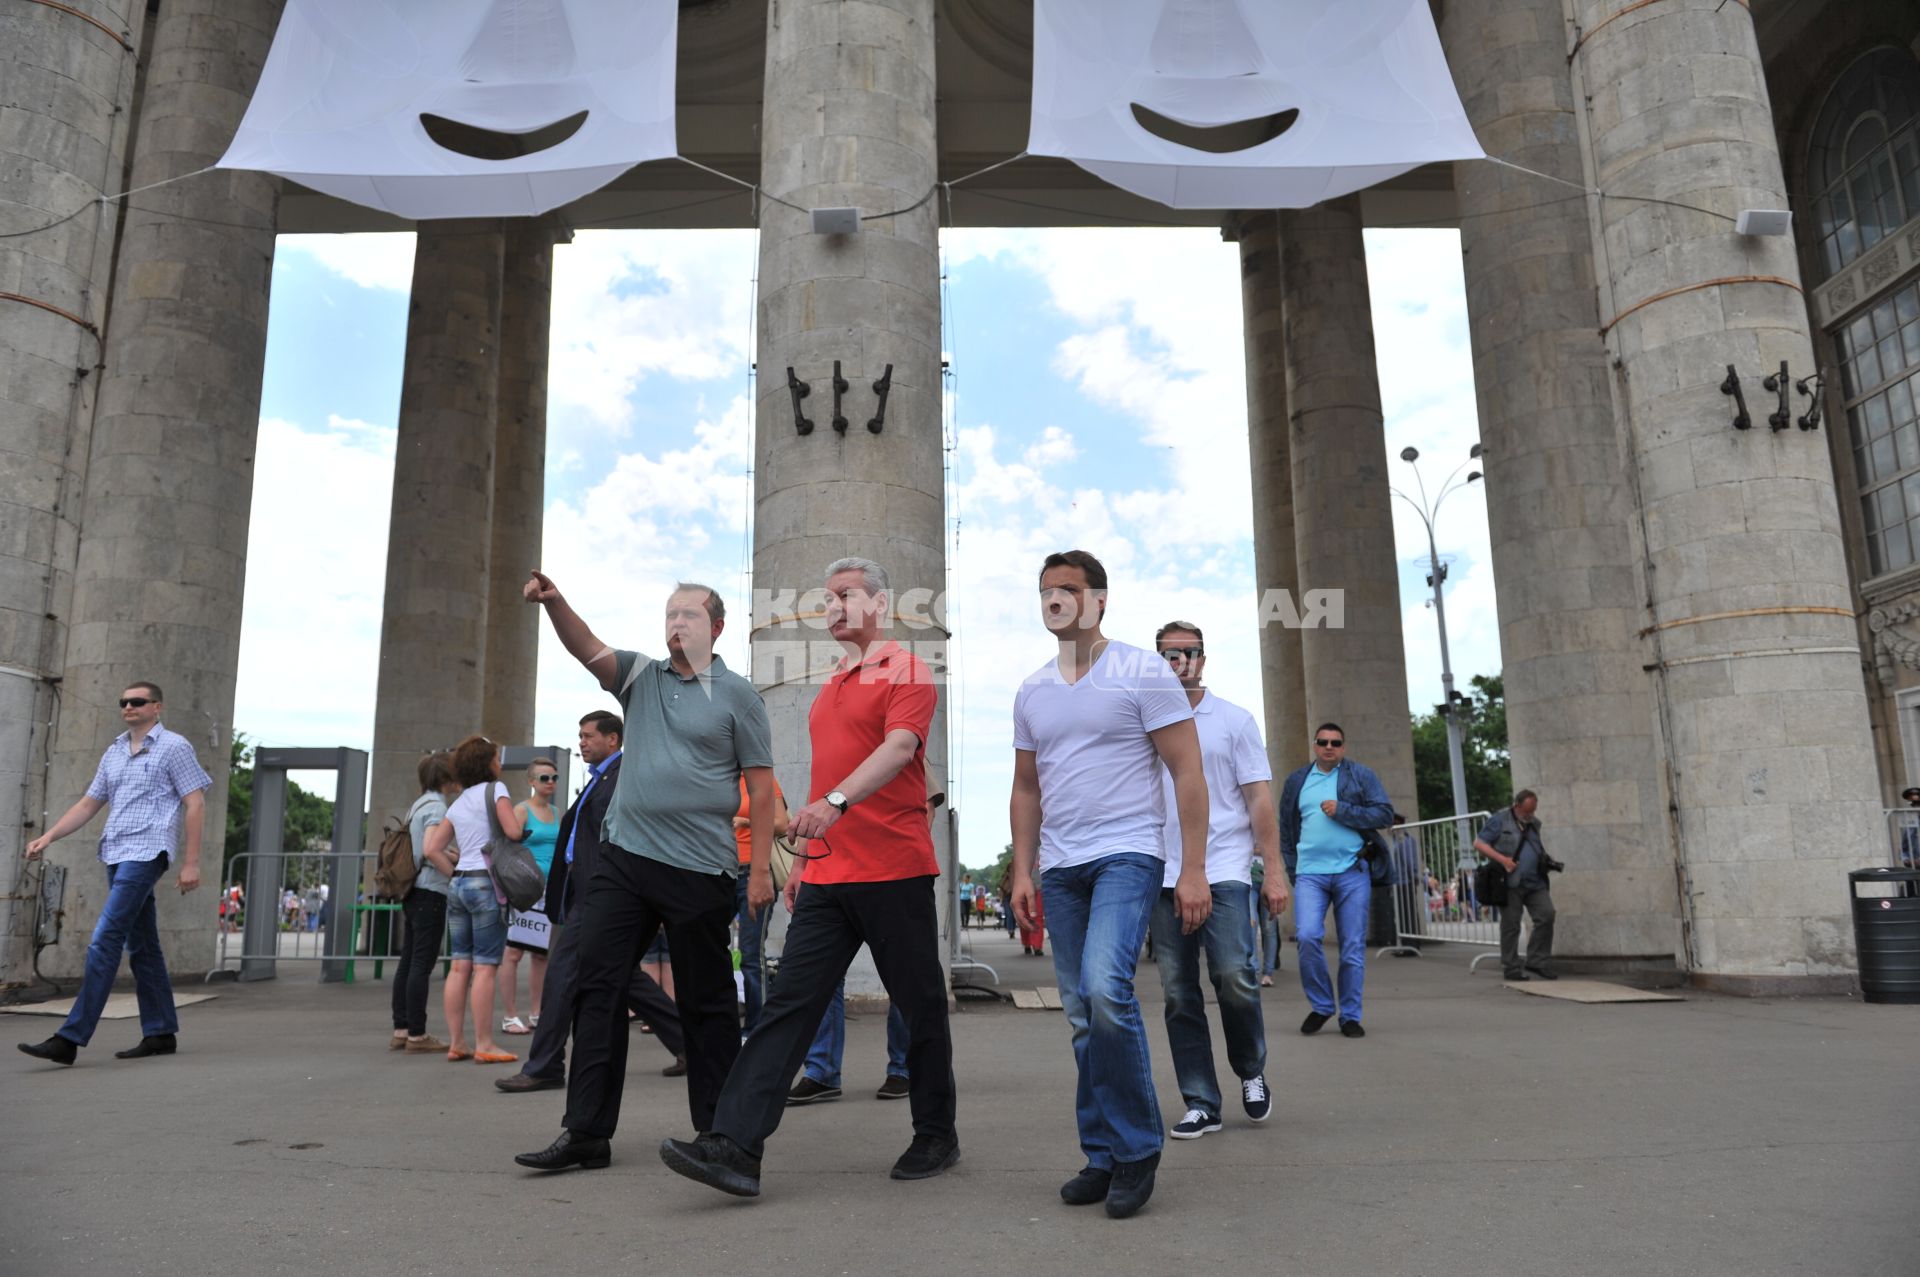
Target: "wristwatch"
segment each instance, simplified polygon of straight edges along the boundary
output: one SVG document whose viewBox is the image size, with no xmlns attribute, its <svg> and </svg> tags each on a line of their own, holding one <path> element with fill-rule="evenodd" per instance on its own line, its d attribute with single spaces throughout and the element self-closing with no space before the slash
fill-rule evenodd
<svg viewBox="0 0 1920 1277">
<path fill-rule="evenodd" d="M 849 808 L 851 804 L 842 791 L 834 790 L 824 795 L 824 800 L 844 815 Z"/>
</svg>

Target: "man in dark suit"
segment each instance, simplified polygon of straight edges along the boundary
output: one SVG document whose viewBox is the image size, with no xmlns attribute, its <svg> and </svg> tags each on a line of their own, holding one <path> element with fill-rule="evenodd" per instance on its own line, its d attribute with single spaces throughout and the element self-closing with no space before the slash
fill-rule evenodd
<svg viewBox="0 0 1920 1277">
<path fill-rule="evenodd" d="M 550 955 L 541 997 L 550 1011 L 537 1025 L 522 1073 L 496 1080 L 496 1087 L 509 1094 L 565 1087 L 565 1045 L 572 1022 L 571 1010 L 578 970 L 577 929 L 565 925 L 570 908 L 584 893 L 602 855 L 602 824 L 621 764 L 623 722 L 617 715 L 597 710 L 581 719 L 578 738 L 581 757 L 590 767 L 588 779 L 560 822 L 545 898 L 558 937 Z M 628 992 L 628 1005 L 652 1028 L 655 1037 L 676 1059 L 663 1073 L 678 1077 L 686 1072 L 684 1036 L 675 1003 L 641 966 L 635 966 Z"/>
</svg>

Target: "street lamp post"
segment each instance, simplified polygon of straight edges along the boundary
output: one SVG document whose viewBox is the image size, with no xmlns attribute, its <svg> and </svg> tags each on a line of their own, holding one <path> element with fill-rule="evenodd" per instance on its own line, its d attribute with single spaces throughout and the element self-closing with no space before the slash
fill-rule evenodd
<svg viewBox="0 0 1920 1277">
<path fill-rule="evenodd" d="M 1483 478 L 1482 472 L 1475 470 L 1457 485 L 1454 481 L 1460 470 L 1482 454 L 1482 446 L 1476 442 L 1471 448 L 1468 461 L 1458 466 L 1430 503 L 1418 469 L 1414 471 L 1422 499 L 1418 502 L 1394 488 L 1393 494 L 1413 506 L 1420 515 L 1429 540 L 1429 584 L 1433 591 L 1433 604 L 1438 621 L 1444 704 L 1440 707 L 1446 729 L 1453 801 L 1456 818 L 1456 833 L 1462 858 L 1472 842 L 1465 818 L 1468 812 L 1463 752 L 1461 715 L 1456 701 L 1444 607 L 1443 585 L 1448 571 L 1438 557 L 1435 522 L 1441 504 L 1449 493 Z M 1406 447 L 1399 455 L 1410 464 L 1418 461 L 1419 453 L 1415 447 Z"/>
</svg>

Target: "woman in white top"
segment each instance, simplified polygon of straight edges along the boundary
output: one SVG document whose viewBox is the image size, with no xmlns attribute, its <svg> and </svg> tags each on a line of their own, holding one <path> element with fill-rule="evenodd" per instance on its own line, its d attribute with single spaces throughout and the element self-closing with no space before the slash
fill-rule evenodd
<svg viewBox="0 0 1920 1277">
<path fill-rule="evenodd" d="M 515 1062 L 516 1055 L 499 1050 L 494 1041 L 492 1016 L 496 972 L 503 953 L 507 929 L 503 909 L 496 894 L 487 853 L 493 826 L 487 807 L 491 803 L 504 836 L 519 842 L 525 832 L 506 788 L 501 785 L 497 746 L 482 736 L 464 739 L 453 751 L 454 778 L 466 788 L 449 807 L 445 821 L 428 829 L 424 855 L 451 878 L 447 912 L 452 968 L 445 985 L 445 1010 L 451 1041 L 447 1057 L 452 1062 L 471 1058 L 482 1065 Z M 477 1048 L 470 1050 L 464 1045 L 466 1012 L 470 1001 Z"/>
</svg>

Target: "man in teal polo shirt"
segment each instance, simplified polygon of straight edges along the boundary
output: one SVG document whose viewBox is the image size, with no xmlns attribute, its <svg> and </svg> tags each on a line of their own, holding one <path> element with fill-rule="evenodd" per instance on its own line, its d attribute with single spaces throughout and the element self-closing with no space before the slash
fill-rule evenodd
<svg viewBox="0 0 1920 1277">
<path fill-rule="evenodd" d="M 711 650 L 724 627 L 724 603 L 709 586 L 678 584 L 666 607 L 666 658 L 656 660 L 603 645 L 546 576 L 536 571 L 524 588 L 525 599 L 543 605 L 561 643 L 622 703 L 626 724 L 624 760 L 604 820 L 604 853 L 592 880 L 576 893 L 579 967 L 572 1009 L 574 1040 L 564 1132 L 548 1149 L 515 1157 L 518 1164 L 541 1170 L 606 1167 L 621 1102 L 628 1040 L 624 993 L 638 959 L 663 926 L 667 934 L 686 1048 L 689 1107 L 696 1130 L 711 1129 L 717 1097 L 740 1047 L 729 931 L 736 907 L 737 843 L 731 826 L 744 776 L 750 807 L 749 909 L 758 913 L 774 898 L 769 866 L 773 788 L 769 720 L 758 693 Z"/>
</svg>

